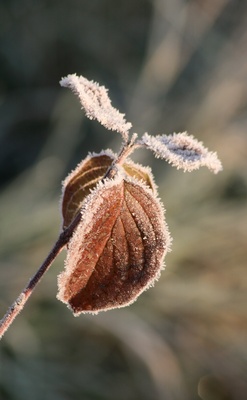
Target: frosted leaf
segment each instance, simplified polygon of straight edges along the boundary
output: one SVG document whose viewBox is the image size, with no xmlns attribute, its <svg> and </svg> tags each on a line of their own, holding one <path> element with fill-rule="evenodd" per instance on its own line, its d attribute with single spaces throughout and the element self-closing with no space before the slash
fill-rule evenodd
<svg viewBox="0 0 247 400">
<path fill-rule="evenodd" d="M 67 228 L 78 212 L 80 212 L 81 207 L 84 200 L 96 186 L 99 181 L 103 178 L 106 172 L 116 157 L 109 149 L 98 154 L 90 154 L 83 160 L 79 163 L 75 170 L 72 171 L 63 182 L 62 208 L 63 222 L 63 228 Z"/>
<path fill-rule="evenodd" d="M 134 162 L 130 159 L 127 159 L 125 163 L 122 166 L 124 170 L 129 176 L 134 178 L 142 182 L 153 191 L 154 194 L 156 194 L 156 185 L 154 181 L 152 172 L 150 168 L 149 167 L 145 167 L 140 164 Z"/>
<path fill-rule="evenodd" d="M 87 79 L 82 76 L 77 76 L 75 73 L 61 79 L 60 84 L 61 86 L 70 88 L 79 98 L 83 109 L 84 109 L 86 114 L 89 119 L 95 119 L 99 121 L 102 125 L 108 129 L 118 131 L 126 140 L 128 136 L 128 132 L 133 125 L 125 120 L 125 115 L 121 113 L 111 105 L 111 101 L 108 95 L 107 90 L 104 86 L 100 86 L 97 82 L 87 80 Z"/>
<path fill-rule="evenodd" d="M 58 281 L 59 290 L 57 298 L 68 304 L 75 315 L 85 312 L 98 313 L 96 312 L 125 306 L 131 303 L 159 277 L 165 254 L 169 250 L 170 238 L 164 219 L 164 212 L 159 202 L 148 187 L 133 178 L 123 178 L 120 173 L 112 180 L 105 180 L 104 183 L 100 182 L 90 195 L 88 195 L 83 204 L 82 219 L 69 243 L 66 263 L 64 272 L 59 276 Z"/>
<path fill-rule="evenodd" d="M 70 224 L 80 210 L 85 199 L 96 186 L 98 183 L 104 176 L 108 169 L 116 158 L 115 154 L 110 149 L 96 154 L 97 153 L 90 154 L 83 160 L 79 163 L 75 170 L 72 171 L 63 182 L 62 206 L 63 226 L 64 230 Z M 153 180 L 151 170 L 133 162 L 127 159 L 123 166 L 125 173 L 143 182 L 155 192 L 156 187 Z"/>
<path fill-rule="evenodd" d="M 218 158 L 216 153 L 208 151 L 208 149 L 204 147 L 203 143 L 198 141 L 194 137 L 189 135 L 185 132 L 171 135 L 151 136 L 145 132 L 140 142 L 140 143 L 153 151 L 156 157 L 164 159 L 179 169 L 183 169 L 185 171 L 191 171 L 197 169 L 202 166 L 208 167 L 212 172 L 217 173 L 223 168 L 220 161 Z"/>
</svg>

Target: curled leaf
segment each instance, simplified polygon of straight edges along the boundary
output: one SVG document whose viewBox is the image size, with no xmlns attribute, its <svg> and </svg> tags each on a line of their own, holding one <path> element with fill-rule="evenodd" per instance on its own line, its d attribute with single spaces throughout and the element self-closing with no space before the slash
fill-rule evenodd
<svg viewBox="0 0 247 400">
<path fill-rule="evenodd" d="M 191 171 L 197 169 L 202 166 L 208 167 L 212 172 L 217 173 L 223 168 L 220 161 L 218 158 L 216 153 L 208 151 L 203 144 L 185 132 L 176 134 L 170 135 L 149 136 L 146 132 L 143 136 L 140 143 L 153 151 L 156 157 L 164 159 L 179 169 L 183 169 L 185 171 Z"/>
<path fill-rule="evenodd" d="M 144 184 L 135 179 L 126 177 L 124 173 L 120 173 L 112 180 L 107 180 L 98 184 L 91 194 L 87 196 L 83 204 L 81 221 L 69 243 L 65 269 L 58 279 L 59 292 L 57 298 L 68 304 L 76 316 L 84 311 L 95 313 L 99 311 L 125 306 L 131 303 L 159 277 L 164 257 L 170 245 L 170 237 L 164 219 L 162 207 L 149 188 Z"/>
<path fill-rule="evenodd" d="M 130 176 L 134 178 L 135 178 L 141 182 L 145 183 L 155 194 L 156 192 L 156 186 L 153 179 L 151 170 L 149 167 L 145 167 L 139 164 L 135 163 L 131 160 L 127 159 L 125 163 L 122 166 L 126 173 Z"/>
<path fill-rule="evenodd" d="M 116 157 L 111 150 L 107 150 L 99 153 L 100 154 L 93 153 L 88 156 L 79 164 L 75 170 L 70 173 L 63 183 L 62 209 L 63 221 L 63 228 L 66 229 L 80 210 L 85 199 L 90 192 L 95 188 L 97 184 L 104 176 L 108 169 L 114 161 Z M 152 178 L 151 170 L 135 163 L 128 159 L 123 165 L 123 168 L 127 174 L 143 182 L 155 192 L 155 185 Z"/>
<path fill-rule="evenodd" d="M 130 122 L 126 122 L 125 115 L 121 113 L 111 105 L 111 101 L 108 95 L 107 90 L 104 86 L 100 86 L 97 82 L 87 80 L 87 79 L 82 76 L 78 76 L 75 74 L 71 74 L 61 79 L 60 84 L 61 86 L 70 88 L 79 98 L 83 109 L 84 109 L 86 114 L 89 119 L 95 119 L 108 129 L 111 130 L 117 131 L 122 134 L 123 138 L 126 140 L 128 136 L 128 132 L 132 125 Z"/>
<path fill-rule="evenodd" d="M 76 215 L 80 211 L 83 201 L 90 192 L 104 176 L 107 170 L 114 160 L 115 158 L 114 154 L 109 150 L 96 154 L 89 155 L 79 163 L 75 170 L 71 172 L 63 182 L 62 210 L 63 220 L 63 228 L 67 228 Z"/>
</svg>

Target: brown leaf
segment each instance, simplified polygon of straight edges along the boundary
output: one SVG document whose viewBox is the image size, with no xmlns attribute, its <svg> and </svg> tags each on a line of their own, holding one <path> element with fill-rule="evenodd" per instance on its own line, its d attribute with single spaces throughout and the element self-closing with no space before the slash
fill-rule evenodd
<svg viewBox="0 0 247 400">
<path fill-rule="evenodd" d="M 81 208 L 84 199 L 103 177 L 114 159 L 114 154 L 109 151 L 104 153 L 96 155 L 89 155 L 79 164 L 75 170 L 70 173 L 63 183 L 64 188 L 62 202 L 63 228 L 66 228 L 72 221 Z"/>
<path fill-rule="evenodd" d="M 69 244 L 65 270 L 58 278 L 59 288 L 58 299 L 68 304 L 76 315 L 82 312 L 94 312 L 125 306 L 134 301 L 140 293 L 151 285 L 159 276 L 164 257 L 170 245 L 170 238 L 165 222 L 162 208 L 150 189 L 135 179 L 123 178 L 120 173 L 116 178 L 100 183 L 86 199 L 83 206 L 82 219 L 75 232 Z"/>
<path fill-rule="evenodd" d="M 91 190 L 95 188 L 98 182 L 102 179 L 115 158 L 115 155 L 109 150 L 97 154 L 93 154 L 88 156 L 79 164 L 75 170 L 70 173 L 63 183 L 64 190 L 63 191 L 62 204 L 63 228 L 67 228 L 78 212 L 80 212 L 81 207 L 84 200 Z M 123 165 L 124 170 L 131 176 L 146 183 L 151 189 L 155 190 L 155 185 L 152 178 L 151 170 L 135 163 L 128 159 L 128 162 Z"/>
<path fill-rule="evenodd" d="M 130 176 L 137 179 L 138 180 L 145 183 L 152 191 L 156 193 L 156 186 L 153 180 L 152 175 L 151 169 L 148 167 L 143 167 L 142 165 L 135 163 L 131 160 L 128 159 L 123 165 L 123 167 L 126 173 Z"/>
</svg>

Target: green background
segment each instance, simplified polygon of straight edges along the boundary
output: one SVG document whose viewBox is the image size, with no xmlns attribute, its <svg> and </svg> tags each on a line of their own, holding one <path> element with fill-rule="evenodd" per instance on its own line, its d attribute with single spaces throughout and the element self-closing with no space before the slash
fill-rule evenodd
<svg viewBox="0 0 247 400">
<path fill-rule="evenodd" d="M 247 139 L 246 134 L 247 110 L 247 2 L 238 0 L 117 0 L 38 0 L 0 0 L 0 307 L 1 316 L 37 269 L 55 242 L 61 226 L 59 203 L 62 180 L 88 152 L 109 148 L 118 151 L 121 142 L 119 134 L 105 130 L 97 122 L 86 119 L 77 100 L 70 91 L 59 87 L 59 80 L 70 73 L 80 74 L 107 86 L 113 103 L 133 124 L 133 130 L 138 133 L 165 134 L 187 130 L 213 151 L 217 151 L 224 167 L 224 171 L 215 176 L 205 169 L 190 173 L 184 173 L 153 157 L 151 152 L 141 150 L 135 153 L 134 160 L 151 166 L 166 210 L 166 217 L 173 239 L 172 252 L 166 256 L 166 269 L 155 286 L 145 293 L 130 307 L 93 316 L 83 315 L 75 319 L 65 305 L 56 300 L 57 276 L 63 268 L 65 252 L 61 254 L 35 291 L 22 313 L 15 321 L 0 344 L 0 400 L 140 400 L 245 400 L 247 396 L 247 275 L 246 271 L 247 249 Z"/>
</svg>

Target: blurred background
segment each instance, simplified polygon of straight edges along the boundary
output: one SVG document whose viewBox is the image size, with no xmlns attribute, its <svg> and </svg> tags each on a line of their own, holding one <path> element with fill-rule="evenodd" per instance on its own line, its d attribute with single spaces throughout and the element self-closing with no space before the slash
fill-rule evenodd
<svg viewBox="0 0 247 400">
<path fill-rule="evenodd" d="M 107 131 L 96 122 L 85 119 L 77 99 L 69 90 L 60 88 L 58 80 L 70 73 L 77 73 L 99 82 L 108 88 L 113 105 L 123 111 L 137 133 L 167 134 L 186 130 L 204 142 L 205 146 L 218 153 L 225 170 L 216 176 L 204 169 L 191 173 L 183 173 L 154 158 L 150 151 L 140 150 L 135 153 L 134 160 L 152 167 L 166 211 L 166 217 L 173 239 L 172 252 L 166 256 L 166 268 L 155 287 L 146 292 L 130 307 L 93 316 L 82 315 L 75 319 L 66 307 L 56 299 L 57 276 L 63 268 L 65 252 L 60 255 L 0 344 L 0 400 L 65 400 L 69 399 L 102 400 L 245 400 L 247 396 L 247 269 L 247 135 L 247 2 L 239 0 L 92 0 L 7 0 L 0 0 L 0 311 L 2 316 L 44 259 L 58 236 L 61 225 L 59 204 L 62 180 L 89 151 L 99 151 L 110 147 L 117 152 L 121 142 L 120 134 Z"/>
</svg>

